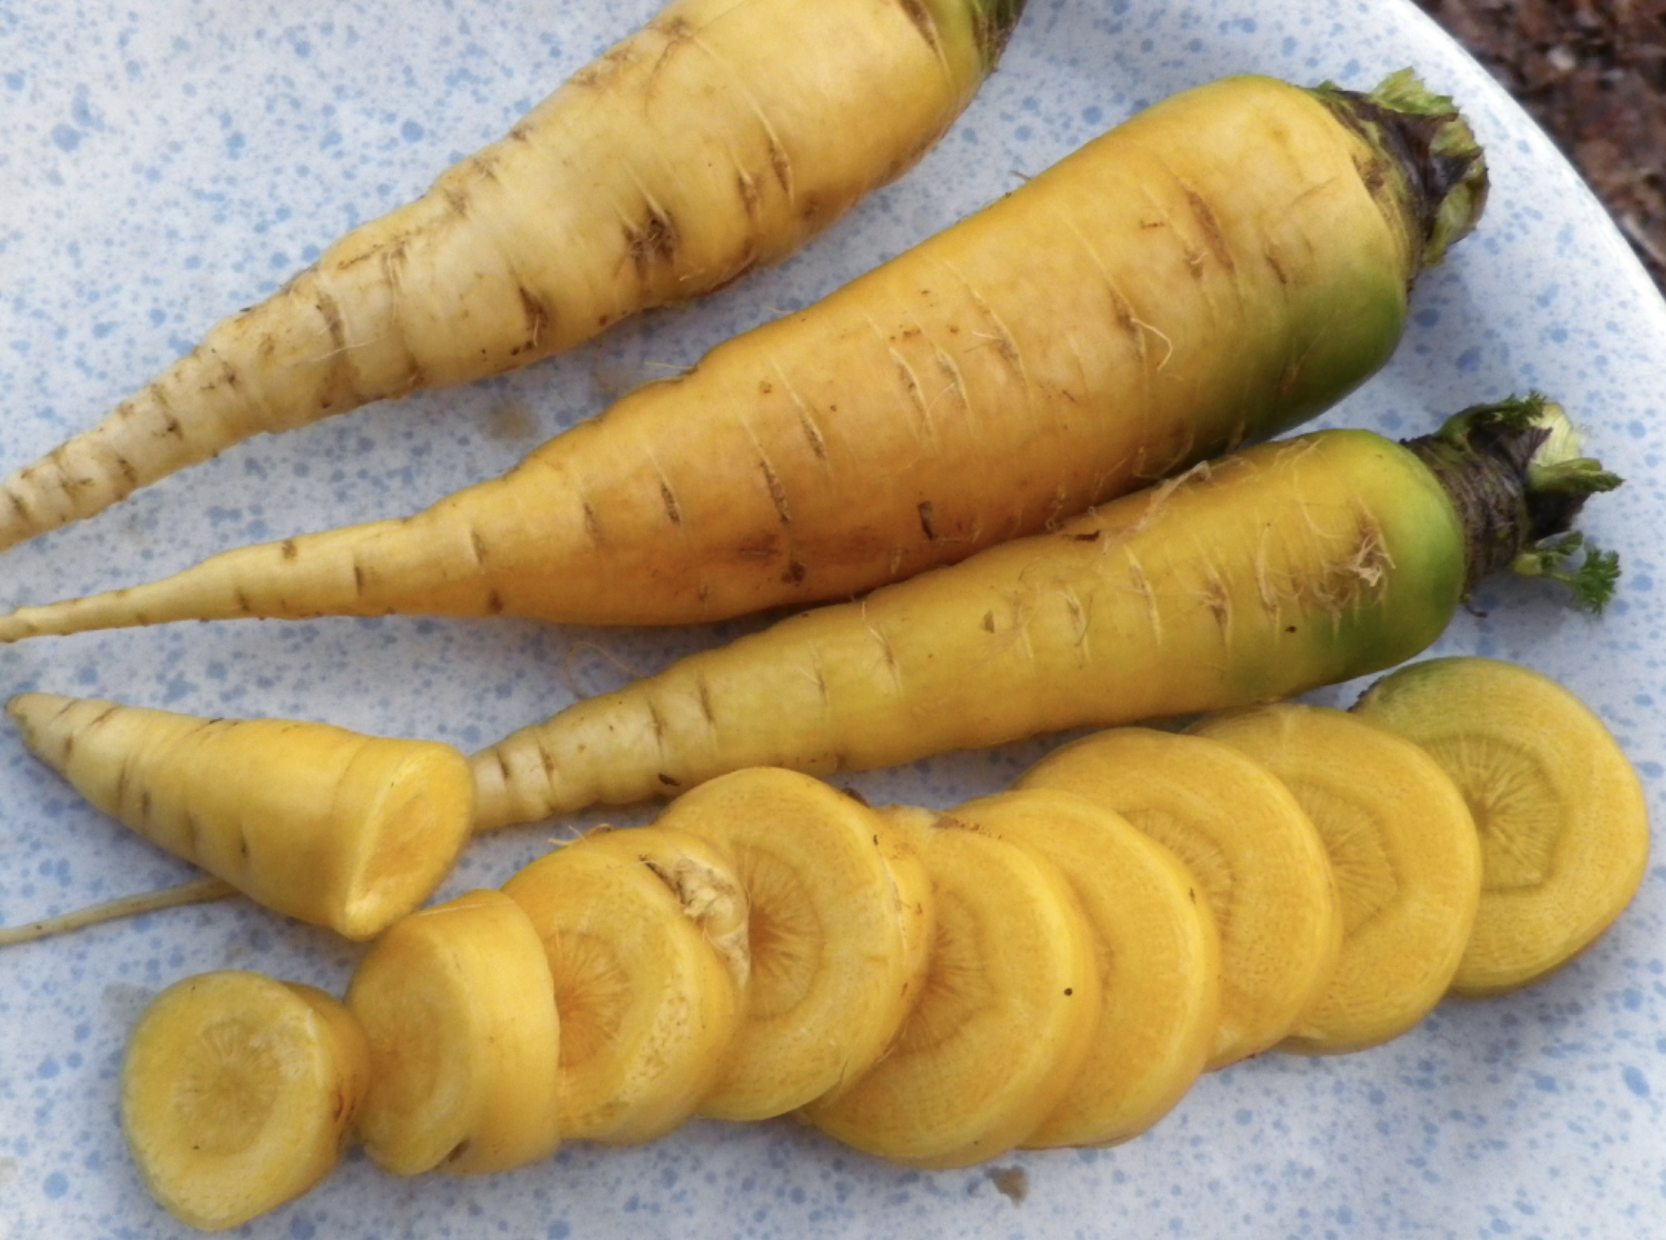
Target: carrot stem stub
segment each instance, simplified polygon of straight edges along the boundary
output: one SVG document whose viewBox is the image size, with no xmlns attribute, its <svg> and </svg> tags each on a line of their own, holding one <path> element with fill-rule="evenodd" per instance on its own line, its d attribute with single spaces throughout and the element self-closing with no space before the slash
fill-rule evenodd
<svg viewBox="0 0 1666 1240">
<path fill-rule="evenodd" d="M 1064 728 L 1111 725 L 1277 700 L 1401 663 L 1438 638 L 1479 573 L 1562 553 L 1561 536 L 1588 492 L 1607 489 L 1619 480 L 1584 463 L 1561 408 L 1537 397 L 1467 410 L 1435 435 L 1401 446 L 1363 430 L 1326 431 L 1248 450 L 1098 509 L 1048 534 L 1003 544 L 960 564 L 877 592 L 862 601 L 819 609 L 676 664 L 617 693 L 586 700 L 475 755 L 479 829 L 668 794 L 741 766 L 774 764 L 818 774 L 891 765 L 953 749 L 994 745 Z M 1600 606 L 1605 590 L 1587 583 L 1581 600 Z M 1453 498 L 1478 489 L 1495 501 L 1478 505 Z"/>
</svg>

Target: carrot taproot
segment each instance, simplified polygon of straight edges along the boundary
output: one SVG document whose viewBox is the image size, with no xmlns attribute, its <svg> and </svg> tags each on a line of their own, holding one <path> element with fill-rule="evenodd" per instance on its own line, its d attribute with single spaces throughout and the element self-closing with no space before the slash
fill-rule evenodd
<svg viewBox="0 0 1666 1240">
<path fill-rule="evenodd" d="M 759 265 L 779 261 L 826 228 L 860 197 L 910 168 L 948 128 L 993 70 L 1024 0 L 672 0 L 646 26 L 585 67 L 517 123 L 503 139 L 454 165 L 420 198 L 349 233 L 269 300 L 217 324 L 194 349 L 96 425 L 0 483 L 0 549 L 98 512 L 140 488 L 261 432 L 289 430 L 378 400 L 493 375 L 577 345 L 633 313 L 718 289 Z"/>
<path fill-rule="evenodd" d="M 299 721 L 206 719 L 168 711 L 41 693 L 25 693 L 9 700 L 6 713 L 19 725 L 26 746 L 73 785 L 88 801 L 151 842 L 215 874 L 266 906 L 356 939 L 370 939 L 425 900 L 444 879 L 470 834 L 473 784 L 463 754 L 442 743 L 366 736 L 328 725 Z"/>
<path fill-rule="evenodd" d="M 737 767 L 767 763 L 818 774 L 893 765 L 947 750 L 993 745 L 1070 727 L 1109 725 L 1277 700 L 1403 662 L 1438 637 L 1475 580 L 1501 568 L 1570 578 L 1594 606 L 1613 588 L 1614 557 L 1589 553 L 1577 573 L 1555 566 L 1574 547 L 1559 538 L 1589 494 L 1620 482 L 1578 451 L 1562 409 L 1537 397 L 1466 410 L 1433 434 L 1402 446 L 1364 430 L 1331 430 L 1249 449 L 1080 517 L 1052 533 L 1015 541 L 854 602 L 808 611 L 725 646 L 691 656 L 620 691 L 581 702 L 476 754 L 477 829 L 534 820 L 598 803 L 632 802 L 674 792 Z"/>
<path fill-rule="evenodd" d="M 1104 135 L 992 205 L 805 310 L 722 344 L 685 377 L 648 386 L 546 444 L 505 476 L 464 490 L 417 515 L 229 551 L 165 580 L 0 618 L 0 640 L 185 619 L 388 614 L 511 615 L 563 622 L 657 624 L 716 620 L 766 607 L 841 598 L 965 556 L 1318 413 L 1386 361 L 1401 332 L 1414 277 L 1473 225 L 1485 194 L 1485 163 L 1452 104 L 1398 73 L 1367 96 L 1238 77 L 1180 94 Z"/>
</svg>

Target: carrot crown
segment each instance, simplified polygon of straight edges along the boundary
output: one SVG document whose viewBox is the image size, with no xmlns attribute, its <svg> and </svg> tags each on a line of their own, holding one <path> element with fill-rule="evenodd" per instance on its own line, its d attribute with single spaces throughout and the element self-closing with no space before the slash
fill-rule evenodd
<svg viewBox="0 0 1666 1240">
<path fill-rule="evenodd" d="M 1358 94 L 1326 81 L 1310 92 L 1342 122 L 1360 134 L 1384 159 L 1383 173 L 1395 181 L 1418 228 L 1419 258 L 1413 273 L 1439 264 L 1449 246 L 1468 234 L 1481 216 L 1490 186 L 1484 155 L 1472 131 L 1451 98 L 1430 92 L 1410 68 L 1391 74 L 1369 92 Z"/>
<path fill-rule="evenodd" d="M 1550 578 L 1567 584 L 1581 605 L 1599 613 L 1611 597 L 1620 573 L 1617 552 L 1598 550 L 1570 528 L 1589 495 L 1618 488 L 1622 480 L 1580 452 L 1581 440 L 1561 407 L 1535 392 L 1526 397 L 1470 407 L 1452 416 L 1435 433 L 1404 442 L 1436 476 L 1456 506 L 1465 532 L 1466 594 L 1483 577 L 1506 568 L 1521 576 Z M 1583 558 L 1575 568 L 1572 557 L 1582 550 Z"/>
</svg>

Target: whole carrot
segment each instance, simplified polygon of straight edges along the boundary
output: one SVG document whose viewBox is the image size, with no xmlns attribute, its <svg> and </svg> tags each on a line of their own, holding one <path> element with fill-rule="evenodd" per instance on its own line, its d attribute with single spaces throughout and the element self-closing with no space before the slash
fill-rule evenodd
<svg viewBox="0 0 1666 1240">
<path fill-rule="evenodd" d="M 0 618 L 0 640 L 182 619 L 402 613 L 523 616 L 562 622 L 655 624 L 710 621 L 770 606 L 842 598 L 1044 528 L 1094 503 L 1314 416 L 1385 362 L 1404 327 L 1411 282 L 1474 224 L 1486 190 L 1483 159 L 1453 105 L 1398 73 L 1367 96 L 1239 77 L 1178 95 L 1104 135 L 994 204 L 803 311 L 722 344 L 685 377 L 649 386 L 545 445 L 505 476 L 460 492 L 418 515 L 227 552 L 160 582 Z"/>
<path fill-rule="evenodd" d="M 1466 410 L 1439 432 L 1402 446 L 1363 430 L 1326 431 L 1245 451 L 1071 521 L 1055 532 L 1012 542 L 853 603 L 820 608 L 679 663 L 618 692 L 586 700 L 475 755 L 479 829 L 673 793 L 736 767 L 773 764 L 817 774 L 894 765 L 946 750 L 994 745 L 1067 728 L 1118 724 L 1277 700 L 1397 664 L 1436 640 L 1475 581 L 1498 569 L 1568 577 L 1593 606 L 1605 599 L 1618 569 L 1612 556 L 1590 556 L 1576 575 L 1556 566 L 1578 541 L 1556 543 L 1587 495 L 1619 481 L 1580 456 L 1560 408 L 1532 399 Z"/>
<path fill-rule="evenodd" d="M 143 486 L 260 433 L 290 429 L 382 399 L 493 375 L 580 344 L 631 313 L 715 290 L 757 266 L 780 260 L 827 227 L 860 197 L 911 167 L 948 128 L 993 69 L 1025 0 L 673 0 L 645 27 L 581 70 L 493 144 L 448 170 L 422 198 L 350 232 L 272 298 L 217 325 L 193 350 L 94 426 L 0 484 L 0 549 L 100 511 Z"/>
</svg>

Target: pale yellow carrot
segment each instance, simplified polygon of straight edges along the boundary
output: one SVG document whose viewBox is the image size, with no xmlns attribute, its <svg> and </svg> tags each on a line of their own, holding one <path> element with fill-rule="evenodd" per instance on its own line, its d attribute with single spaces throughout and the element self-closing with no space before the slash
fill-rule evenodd
<svg viewBox="0 0 1666 1240">
<path fill-rule="evenodd" d="M 139 488 L 260 432 L 286 430 L 378 400 L 492 375 L 576 345 L 636 311 L 708 292 L 798 249 L 872 188 L 896 178 L 924 154 L 968 103 L 996 61 L 1024 0 L 672 0 L 647 26 L 574 75 L 499 141 L 449 169 L 423 198 L 351 232 L 269 300 L 214 327 L 197 348 L 113 411 L 106 420 L 0 484 L 0 549 L 97 512 Z"/>
<path fill-rule="evenodd" d="M 104 701 L 29 692 L 6 704 L 29 749 L 65 777 L 89 801 L 145 838 L 224 879 L 266 906 L 357 939 L 370 938 L 425 900 L 448 873 L 470 831 L 473 783 L 463 756 L 444 744 L 370 737 L 322 724 L 275 720 L 231 721 L 126 706 Z"/>
<path fill-rule="evenodd" d="M 419 613 L 616 624 L 709 621 L 773 605 L 841 598 L 1043 528 L 1091 504 L 1316 414 L 1383 363 L 1400 337 L 1412 279 L 1474 222 L 1485 172 L 1452 105 L 1394 78 L 1366 98 L 1242 77 L 1184 93 L 1140 114 L 983 210 L 802 312 L 730 340 L 684 377 L 645 388 L 544 446 L 507 475 L 460 492 L 418 515 L 227 552 L 172 578 L 71 603 L 24 609 L 0 620 L 0 640 L 182 619 Z M 1445 135 L 1438 158 L 1408 162 L 1391 157 L 1407 131 Z"/>
</svg>

